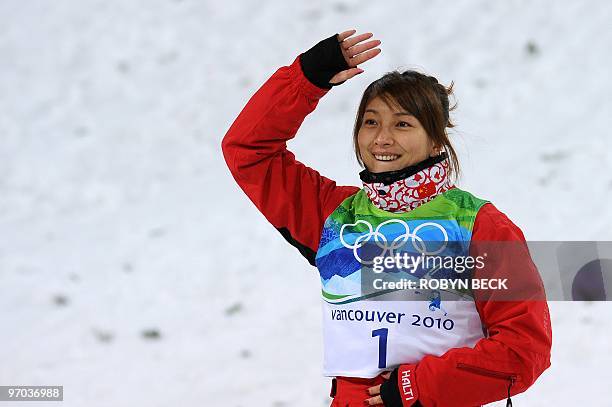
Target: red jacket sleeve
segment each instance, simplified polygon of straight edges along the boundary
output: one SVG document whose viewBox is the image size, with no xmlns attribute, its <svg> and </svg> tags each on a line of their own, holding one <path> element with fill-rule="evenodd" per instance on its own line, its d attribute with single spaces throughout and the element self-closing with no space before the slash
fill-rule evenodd
<svg viewBox="0 0 612 407">
<path fill-rule="evenodd" d="M 552 339 L 549 311 L 541 278 L 530 257 L 524 236 L 520 229 L 492 204 L 487 202 L 478 212 L 473 230 L 470 254 L 474 256 L 481 254 L 473 252 L 474 243 L 497 241 L 511 242 L 513 254 L 491 264 L 485 263 L 485 272 L 478 271 L 481 277 L 492 278 L 499 276 L 507 277 L 509 288 L 516 281 L 519 287 L 520 300 L 508 300 L 508 294 L 489 290 L 486 295 L 476 296 L 475 304 L 480 315 L 486 335 L 472 348 L 454 348 L 439 356 L 428 355 L 416 364 L 399 366 L 398 382 L 405 406 L 411 406 L 418 400 L 423 407 L 446 406 L 478 406 L 505 398 L 523 392 L 531 386 L 544 370 L 550 366 L 550 355 Z M 512 278 L 518 275 L 520 280 Z M 476 272 L 473 277 L 479 278 Z"/>
<path fill-rule="evenodd" d="M 308 81 L 302 72 L 298 56 L 291 65 L 279 68 L 260 88 L 251 98 L 231 126 L 222 141 L 222 149 L 225 160 L 236 182 L 254 204 L 287 241 L 297 248 L 311 264 L 315 266 L 315 257 L 324 221 L 343 200 L 360 189 L 354 186 L 338 186 L 334 182 L 296 160 L 294 154 L 287 150 L 286 142 L 295 136 L 305 117 L 316 108 L 319 100 L 329 90 L 320 88 Z"/>
</svg>

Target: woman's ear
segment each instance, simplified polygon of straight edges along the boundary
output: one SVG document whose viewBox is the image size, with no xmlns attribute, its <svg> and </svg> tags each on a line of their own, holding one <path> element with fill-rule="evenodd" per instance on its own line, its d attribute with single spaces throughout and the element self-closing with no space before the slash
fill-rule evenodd
<svg viewBox="0 0 612 407">
<path fill-rule="evenodd" d="M 442 146 L 433 146 L 431 151 L 430 153 L 430 157 L 434 157 L 441 154 L 442 150 Z"/>
</svg>

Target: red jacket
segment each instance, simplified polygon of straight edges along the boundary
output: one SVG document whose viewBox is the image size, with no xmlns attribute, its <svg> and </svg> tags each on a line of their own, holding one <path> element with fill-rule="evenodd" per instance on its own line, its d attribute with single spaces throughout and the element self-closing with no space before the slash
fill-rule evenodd
<svg viewBox="0 0 612 407">
<path fill-rule="evenodd" d="M 249 198 L 274 227 L 313 264 L 324 222 L 345 198 L 357 192 L 361 188 L 354 186 L 339 186 L 334 182 L 296 160 L 294 154 L 287 149 L 286 142 L 294 137 L 306 116 L 316 108 L 319 99 L 329 91 L 318 87 L 308 81 L 301 70 L 298 56 L 291 65 L 279 68 L 251 98 L 229 129 L 222 142 L 223 153 L 233 177 Z M 496 265 L 495 270 L 489 270 L 490 275 L 512 275 L 518 268 L 530 280 L 537 293 L 533 300 L 507 301 L 495 301 L 494 296 L 475 300 L 486 337 L 482 339 L 473 348 L 454 348 L 439 356 L 428 355 L 415 365 L 401 365 L 400 370 L 400 385 L 402 371 L 410 371 L 411 390 L 417 394 L 419 402 L 424 406 L 474 406 L 502 399 L 507 396 L 509 386 L 512 395 L 526 391 L 549 365 L 552 336 L 549 313 L 540 276 L 528 255 L 512 262 Z M 525 241 L 522 231 L 491 203 L 486 203 L 478 213 L 472 233 L 472 241 Z M 406 407 L 413 402 L 405 402 Z"/>
</svg>

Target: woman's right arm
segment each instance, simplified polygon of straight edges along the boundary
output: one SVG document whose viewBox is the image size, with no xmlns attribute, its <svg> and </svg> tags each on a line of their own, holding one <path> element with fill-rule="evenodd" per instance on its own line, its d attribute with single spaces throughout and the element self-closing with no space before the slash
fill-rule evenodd
<svg viewBox="0 0 612 407">
<path fill-rule="evenodd" d="M 296 160 L 294 154 L 287 149 L 286 143 L 295 136 L 305 117 L 315 109 L 320 98 L 330 91 L 312 84 L 303 74 L 299 55 L 291 65 L 279 68 L 250 99 L 230 128 L 222 141 L 222 149 L 225 160 L 236 182 L 259 210 L 287 241 L 297 248 L 310 263 L 315 266 L 315 257 L 324 221 L 335 208 L 347 197 L 358 191 L 356 186 L 338 186 L 334 182 Z"/>
<path fill-rule="evenodd" d="M 353 186 L 338 186 L 334 182 L 296 160 L 294 154 L 287 150 L 286 142 L 295 136 L 305 117 L 314 110 L 320 99 L 334 86 L 338 85 L 364 71 L 356 66 L 380 54 L 379 40 L 364 41 L 372 37 L 371 32 L 351 37 L 357 30 L 348 30 L 325 39 L 297 57 L 291 65 L 279 68 L 250 99 L 230 128 L 222 141 L 222 149 L 227 164 L 237 183 L 261 212 L 286 240 L 298 249 L 311 265 L 315 266 L 315 258 L 324 221 L 345 198 L 357 192 L 360 188 Z"/>
</svg>

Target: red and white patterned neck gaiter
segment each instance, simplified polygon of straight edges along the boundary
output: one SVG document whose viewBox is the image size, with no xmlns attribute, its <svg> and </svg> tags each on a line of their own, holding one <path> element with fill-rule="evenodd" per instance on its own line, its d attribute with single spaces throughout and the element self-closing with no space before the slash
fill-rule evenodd
<svg viewBox="0 0 612 407">
<path fill-rule="evenodd" d="M 388 185 L 381 182 L 363 182 L 363 187 L 367 195 L 374 205 L 380 209 L 391 212 L 407 212 L 433 199 L 439 194 L 448 190 L 453 187 L 450 182 L 448 175 L 449 161 L 445 159 L 406 178 L 398 180 Z"/>
</svg>

